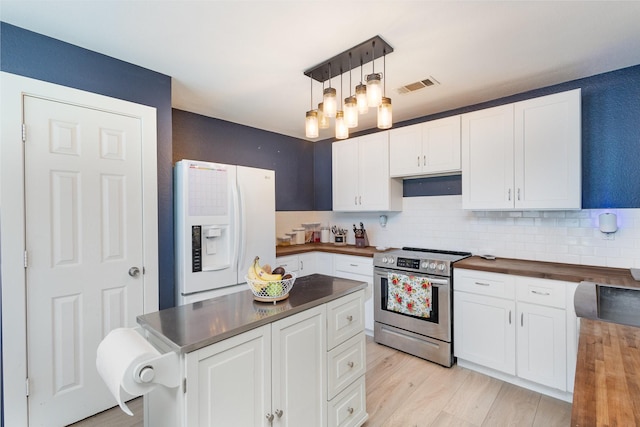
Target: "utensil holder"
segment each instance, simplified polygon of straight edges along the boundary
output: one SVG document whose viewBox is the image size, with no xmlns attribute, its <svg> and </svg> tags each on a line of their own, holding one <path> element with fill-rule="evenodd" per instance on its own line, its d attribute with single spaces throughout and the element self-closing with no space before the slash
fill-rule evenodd
<svg viewBox="0 0 640 427">
<path fill-rule="evenodd" d="M 335 234 L 334 237 L 334 244 L 338 246 L 342 246 L 346 245 L 346 235 L 344 234 Z"/>
</svg>

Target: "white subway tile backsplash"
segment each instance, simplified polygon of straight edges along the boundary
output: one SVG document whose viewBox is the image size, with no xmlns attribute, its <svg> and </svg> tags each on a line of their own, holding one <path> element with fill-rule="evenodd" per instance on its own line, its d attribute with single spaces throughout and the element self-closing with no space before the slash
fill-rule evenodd
<svg viewBox="0 0 640 427">
<path fill-rule="evenodd" d="M 279 235 L 304 222 L 319 222 L 332 225 L 337 224 L 351 231 L 353 223 L 363 222 L 368 232 L 370 244 L 391 247 L 411 246 L 470 251 L 475 254 L 491 254 L 504 257 L 588 265 L 640 268 L 640 209 L 633 209 L 562 211 L 534 211 L 512 212 L 490 211 L 462 211 L 462 196 L 404 197 L 403 212 L 387 213 L 388 218 L 387 228 L 382 228 L 377 220 L 381 213 L 343 213 L 323 211 L 315 212 L 276 212 L 276 228 Z M 619 229 L 613 236 L 613 240 L 605 240 L 598 228 L 598 215 L 606 211 L 617 213 Z M 347 238 L 348 243 L 355 243 L 352 231 Z"/>
</svg>

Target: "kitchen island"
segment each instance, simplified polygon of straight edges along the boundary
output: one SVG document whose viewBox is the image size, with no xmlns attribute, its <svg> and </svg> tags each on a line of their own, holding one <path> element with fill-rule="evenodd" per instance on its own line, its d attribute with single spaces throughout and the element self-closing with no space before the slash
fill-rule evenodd
<svg viewBox="0 0 640 427">
<path fill-rule="evenodd" d="M 145 396 L 145 426 L 241 425 L 269 425 L 277 420 L 286 425 L 359 426 L 366 420 L 365 386 L 364 290 L 367 283 L 316 274 L 297 279 L 288 299 L 273 304 L 254 301 L 250 290 L 140 316 L 137 321 L 145 331 L 147 339 L 163 352 L 173 351 L 180 355 L 181 386 L 173 389 L 158 387 Z"/>
</svg>

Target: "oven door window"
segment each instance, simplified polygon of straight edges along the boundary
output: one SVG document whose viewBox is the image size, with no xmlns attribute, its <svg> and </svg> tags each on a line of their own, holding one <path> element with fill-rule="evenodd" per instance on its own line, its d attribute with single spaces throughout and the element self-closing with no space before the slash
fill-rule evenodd
<svg viewBox="0 0 640 427">
<path fill-rule="evenodd" d="M 427 277 L 411 276 L 394 273 L 380 276 L 381 284 L 381 310 L 419 319 L 427 322 L 438 323 L 438 286 L 433 286 Z"/>
</svg>

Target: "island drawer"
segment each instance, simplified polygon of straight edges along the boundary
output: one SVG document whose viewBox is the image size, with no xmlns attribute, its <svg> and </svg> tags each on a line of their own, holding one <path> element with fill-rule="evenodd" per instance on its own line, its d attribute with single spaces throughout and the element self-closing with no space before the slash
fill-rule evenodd
<svg viewBox="0 0 640 427">
<path fill-rule="evenodd" d="M 327 371 L 328 379 L 328 400 L 332 399 L 348 385 L 357 378 L 365 374 L 366 370 L 366 344 L 364 331 L 334 348 L 328 353 L 327 362 L 328 367 Z"/>
<path fill-rule="evenodd" d="M 330 302 L 327 305 L 327 350 L 331 350 L 336 346 L 364 330 L 364 290 L 361 290 Z"/>
<path fill-rule="evenodd" d="M 366 397 L 365 376 L 363 375 L 349 386 L 341 393 L 328 403 L 328 415 L 327 417 L 329 426 L 344 427 L 350 427 L 361 426 L 367 418 L 366 407 Z"/>
</svg>

